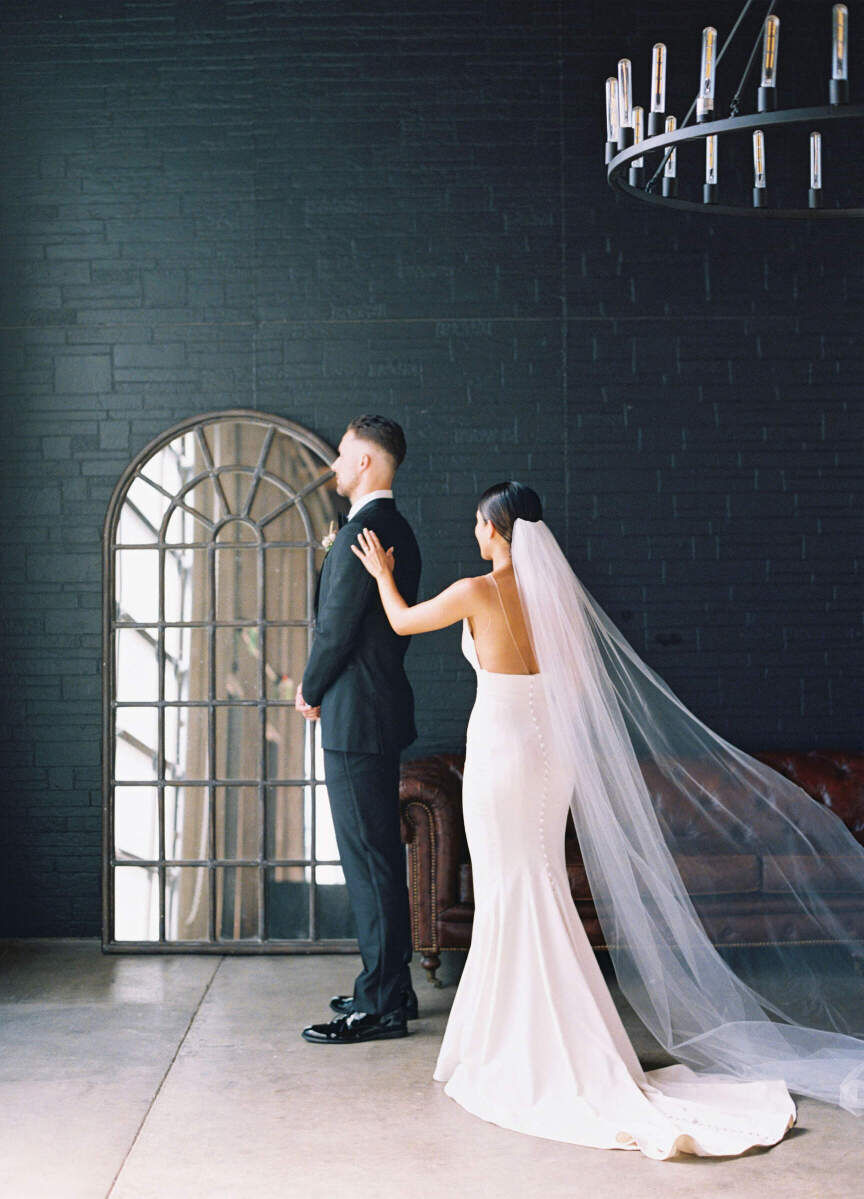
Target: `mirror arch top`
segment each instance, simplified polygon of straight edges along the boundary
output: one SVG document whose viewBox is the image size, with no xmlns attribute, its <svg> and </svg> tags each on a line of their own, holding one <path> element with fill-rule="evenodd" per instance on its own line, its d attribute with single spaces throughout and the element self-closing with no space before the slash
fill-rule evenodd
<svg viewBox="0 0 864 1199">
<path fill-rule="evenodd" d="M 333 475 L 329 468 L 337 453 L 327 442 L 303 426 L 284 417 L 248 409 L 228 409 L 190 417 L 160 434 L 132 459 L 118 481 L 109 502 L 103 532 L 104 545 L 155 543 L 165 538 L 177 543 L 170 527 L 179 507 L 197 528 L 196 540 L 207 540 L 213 534 L 205 531 L 232 516 L 249 518 L 263 530 L 271 526 L 262 540 L 284 540 L 285 514 L 294 506 L 303 525 L 303 541 L 319 542 L 337 513 L 338 501 L 327 485 Z M 141 541 L 129 540 L 139 534 Z"/>
</svg>

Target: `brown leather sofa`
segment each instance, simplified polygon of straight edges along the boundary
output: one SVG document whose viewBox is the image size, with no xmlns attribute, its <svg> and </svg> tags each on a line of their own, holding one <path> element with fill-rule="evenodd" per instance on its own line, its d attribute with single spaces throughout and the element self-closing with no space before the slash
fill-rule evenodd
<svg viewBox="0 0 864 1199">
<path fill-rule="evenodd" d="M 408 848 L 408 868 L 413 944 L 432 983 L 441 986 L 436 976 L 442 949 L 467 951 L 470 945 L 474 910 L 470 861 L 464 831 L 461 803 L 463 754 L 443 753 L 403 764 L 400 788 L 402 836 Z M 690 815 L 677 814 L 660 793 L 659 800 L 665 819 L 692 841 L 693 854 L 678 862 L 686 881 L 688 870 L 698 869 L 700 879 L 710 879 L 711 894 L 700 901 L 700 912 L 713 943 L 721 947 L 766 944 L 766 916 L 770 913 L 774 942 L 805 943 L 818 941 L 817 930 L 809 926 L 806 914 L 792 909 L 782 912 L 783 899 L 771 891 L 772 870 L 777 868 L 768 855 L 762 860 L 742 845 L 740 854 L 699 856 L 699 831 Z M 860 843 L 864 844 L 864 755 L 828 750 L 763 752 L 752 755 L 786 776 L 838 815 Z M 606 948 L 580 855 L 572 819 L 568 814 L 565 842 L 565 855 L 572 896 L 588 936 L 595 949 Z M 864 939 L 864 909 L 860 893 L 832 895 L 831 905 L 854 915 L 860 936 Z M 785 916 L 778 935 L 777 915 Z"/>
</svg>

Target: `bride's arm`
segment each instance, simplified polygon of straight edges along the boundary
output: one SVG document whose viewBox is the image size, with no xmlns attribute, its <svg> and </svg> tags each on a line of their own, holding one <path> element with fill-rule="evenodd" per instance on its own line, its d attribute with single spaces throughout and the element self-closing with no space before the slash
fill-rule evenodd
<svg viewBox="0 0 864 1199">
<path fill-rule="evenodd" d="M 434 597 L 413 606 L 407 604 L 397 588 L 393 574 L 394 563 L 392 549 L 385 553 L 376 534 L 371 529 L 364 529 L 357 537 L 358 545 L 352 545 L 351 549 L 378 583 L 380 597 L 390 625 L 397 634 L 408 635 L 441 629 L 477 612 L 477 599 L 482 582 L 481 578 L 464 578 L 455 582 Z"/>
</svg>

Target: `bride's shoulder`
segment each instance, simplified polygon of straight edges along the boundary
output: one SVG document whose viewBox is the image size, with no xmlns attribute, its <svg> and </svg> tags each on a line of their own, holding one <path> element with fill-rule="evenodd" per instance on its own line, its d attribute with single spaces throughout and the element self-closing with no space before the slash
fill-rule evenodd
<svg viewBox="0 0 864 1199">
<path fill-rule="evenodd" d="M 472 605 L 480 600 L 487 588 L 486 576 L 465 576 L 454 581 L 448 589 L 451 594 Z"/>
<path fill-rule="evenodd" d="M 466 576 L 456 581 L 453 587 L 458 588 L 463 598 L 475 609 L 487 604 L 490 591 L 490 582 L 488 573 L 475 576 Z"/>
<path fill-rule="evenodd" d="M 488 590 L 489 584 L 489 573 L 485 573 L 479 575 L 463 577 L 459 582 L 465 586 L 466 590 L 470 590 L 482 595 Z"/>
</svg>

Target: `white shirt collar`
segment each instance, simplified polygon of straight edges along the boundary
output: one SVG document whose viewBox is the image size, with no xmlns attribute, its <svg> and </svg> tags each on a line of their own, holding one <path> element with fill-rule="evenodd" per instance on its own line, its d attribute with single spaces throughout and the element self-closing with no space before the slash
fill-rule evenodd
<svg viewBox="0 0 864 1199">
<path fill-rule="evenodd" d="M 390 489 L 381 489 L 368 493 L 356 501 L 352 505 L 348 514 L 348 520 L 351 520 L 357 513 L 363 507 L 374 500 L 384 498 L 393 498 L 393 491 Z"/>
</svg>

